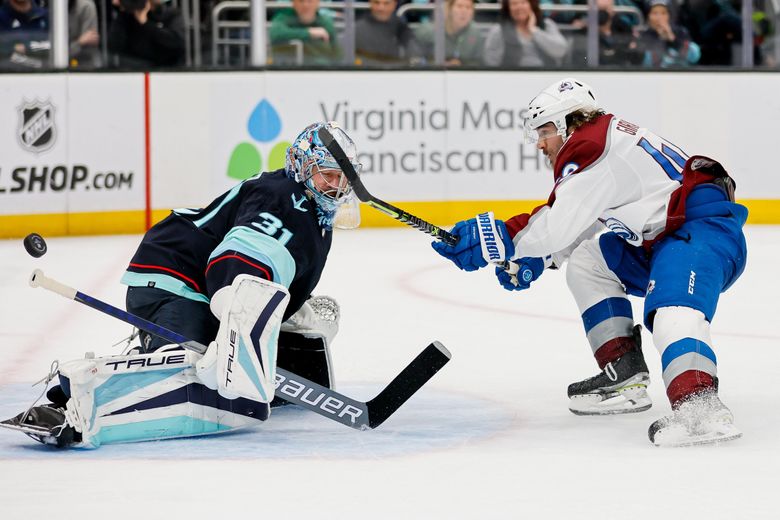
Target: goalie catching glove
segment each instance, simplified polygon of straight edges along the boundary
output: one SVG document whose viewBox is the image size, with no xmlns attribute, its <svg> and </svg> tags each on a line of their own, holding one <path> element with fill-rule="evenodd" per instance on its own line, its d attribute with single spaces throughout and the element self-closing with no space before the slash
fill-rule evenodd
<svg viewBox="0 0 780 520">
<path fill-rule="evenodd" d="M 286 287 L 254 276 L 242 274 L 236 277 L 231 285 L 220 289 L 211 299 L 211 310 L 220 320 L 220 326 L 215 340 L 211 342 L 206 353 L 196 366 L 198 376 L 204 385 L 219 392 L 221 396 L 230 399 L 240 397 L 268 404 L 274 397 L 278 338 L 283 315 L 289 301 L 289 293 Z"/>
</svg>

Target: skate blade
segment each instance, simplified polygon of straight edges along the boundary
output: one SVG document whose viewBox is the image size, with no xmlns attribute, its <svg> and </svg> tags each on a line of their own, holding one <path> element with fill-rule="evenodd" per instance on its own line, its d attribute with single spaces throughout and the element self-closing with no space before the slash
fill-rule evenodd
<svg viewBox="0 0 780 520">
<path fill-rule="evenodd" d="M 17 417 L 0 422 L 0 427 L 12 430 L 41 435 L 51 435 L 51 430 L 47 428 L 39 426 L 23 424 L 17 423 Z"/>
<path fill-rule="evenodd" d="M 607 394 L 595 394 L 575 395 L 570 398 L 569 410 L 576 415 L 612 415 L 644 412 L 652 407 L 652 402 L 646 391 L 646 385 L 633 385 Z"/>
<path fill-rule="evenodd" d="M 0 423 L 0 427 L 10 430 L 22 432 L 40 443 L 56 445 L 57 441 L 56 437 L 50 429 L 44 427 L 18 423 L 18 416 L 1 422 Z"/>
<path fill-rule="evenodd" d="M 660 432 L 656 433 L 653 444 L 658 447 L 670 448 L 706 445 L 716 445 L 725 442 L 738 439 L 743 436 L 742 432 L 732 425 L 722 425 L 716 430 L 694 435 L 690 434 L 684 427 L 674 428 L 667 432 Z"/>
</svg>

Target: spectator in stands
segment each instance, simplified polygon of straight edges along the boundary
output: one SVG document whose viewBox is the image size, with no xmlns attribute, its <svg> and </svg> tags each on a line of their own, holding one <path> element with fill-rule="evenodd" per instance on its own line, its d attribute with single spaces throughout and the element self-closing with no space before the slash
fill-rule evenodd
<svg viewBox="0 0 780 520">
<path fill-rule="evenodd" d="M 637 19 L 617 15 L 614 0 L 597 0 L 598 13 L 599 51 L 599 66 L 616 66 L 641 65 L 644 55 L 637 43 L 638 36 L 635 25 Z M 578 28 L 574 36 L 573 64 L 581 66 L 587 66 L 587 17 L 582 17 L 573 21 L 572 25 Z"/>
<path fill-rule="evenodd" d="M 322 65 L 338 62 L 341 57 L 341 50 L 337 41 L 337 36 L 332 19 L 319 12 L 319 0 L 292 0 L 292 9 L 282 9 L 272 18 L 269 32 L 274 63 L 289 61 L 294 52 L 288 43 L 292 40 L 298 40 L 303 42 L 303 64 L 312 65 Z"/>
<path fill-rule="evenodd" d="M 644 52 L 644 66 L 658 68 L 681 67 L 696 64 L 700 57 L 701 53 L 698 45 L 690 39 L 688 32 L 685 28 L 672 24 L 668 0 L 650 0 L 647 16 L 648 28 L 640 34 L 640 46 Z"/>
<path fill-rule="evenodd" d="M 100 56 L 98 49 L 100 39 L 98 31 L 97 11 L 94 0 L 68 0 L 68 24 L 70 45 L 69 49 L 70 63 L 71 67 L 92 68 L 100 66 Z"/>
<path fill-rule="evenodd" d="M 475 9 L 473 0 L 445 0 L 445 64 L 449 67 L 469 66 L 474 67 L 482 65 L 482 57 L 484 49 L 484 39 L 481 32 L 474 22 Z M 427 23 L 418 28 L 417 35 L 426 57 L 429 61 L 433 61 L 434 49 L 435 30 L 433 23 Z"/>
<path fill-rule="evenodd" d="M 588 0 L 540 0 L 542 12 L 549 15 L 554 21 L 560 25 L 566 24 L 571 26 L 575 29 L 581 29 L 587 25 L 587 11 L 577 11 L 569 10 L 548 12 L 547 8 L 551 5 L 566 6 L 588 6 Z M 625 12 L 619 13 L 614 13 L 614 6 L 626 7 L 630 7 L 640 11 L 640 7 L 645 3 L 641 0 L 635 2 L 631 0 L 614 0 L 610 3 L 613 5 L 613 16 L 619 19 L 619 22 L 630 27 L 635 26 L 640 20 L 635 16 Z M 603 4 L 597 0 L 599 12 L 600 20 L 604 21 Z"/>
<path fill-rule="evenodd" d="M 5 0 L 0 7 L 0 67 L 40 68 L 48 62 L 50 45 L 49 40 L 49 15 L 47 10 L 39 6 L 31 0 Z"/>
<path fill-rule="evenodd" d="M 568 50 L 569 44 L 552 20 L 543 17 L 539 5 L 539 0 L 501 0 L 501 9 L 500 22 L 490 30 L 486 38 L 483 56 L 484 63 L 489 66 L 514 67 L 536 67 L 560 65 Z"/>
<path fill-rule="evenodd" d="M 120 66 L 142 67 L 159 66 L 175 66 L 184 63 L 185 52 L 183 21 L 178 9 L 161 5 L 161 0 L 118 0 L 119 10 L 109 29 L 108 40 L 109 51 L 117 57 Z"/>
<path fill-rule="evenodd" d="M 727 0 L 684 0 L 680 6 L 678 19 L 681 25 L 687 29 L 693 41 L 697 42 L 701 50 L 700 65 L 733 65 L 735 52 L 732 45 L 741 42 L 741 16 Z"/>
<path fill-rule="evenodd" d="M 413 32 L 405 21 L 396 15 L 397 0 L 369 0 L 369 11 L 355 25 L 355 42 L 356 64 L 361 65 L 389 65 L 418 64 L 421 60 L 422 52 Z"/>
</svg>

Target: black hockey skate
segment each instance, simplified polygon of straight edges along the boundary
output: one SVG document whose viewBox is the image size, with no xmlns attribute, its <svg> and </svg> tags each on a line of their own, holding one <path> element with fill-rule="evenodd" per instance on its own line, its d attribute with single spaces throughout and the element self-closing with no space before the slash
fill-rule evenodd
<svg viewBox="0 0 780 520">
<path fill-rule="evenodd" d="M 647 387 L 650 382 L 648 369 L 641 351 L 641 326 L 637 325 L 633 333 L 637 350 L 626 353 L 615 361 L 607 364 L 600 374 L 582 381 L 573 383 L 568 388 L 568 395 L 570 399 L 569 409 L 576 415 L 607 415 L 642 412 L 652 407 L 652 402 L 646 391 Z"/>
<path fill-rule="evenodd" d="M 729 409 L 720 401 L 715 388 L 690 396 L 673 411 L 672 415 L 664 417 L 652 423 L 649 429 L 648 434 L 650 441 L 657 446 L 668 447 L 680 447 L 696 445 L 713 444 L 736 439 L 742 436 L 742 432 L 735 427 L 733 415 Z"/>
<path fill-rule="evenodd" d="M 0 422 L 0 427 L 20 431 L 39 442 L 61 448 L 67 447 L 81 441 L 81 434 L 75 431 L 67 422 L 63 409 L 50 404 L 46 405 L 36 406 L 10 419 Z"/>
</svg>

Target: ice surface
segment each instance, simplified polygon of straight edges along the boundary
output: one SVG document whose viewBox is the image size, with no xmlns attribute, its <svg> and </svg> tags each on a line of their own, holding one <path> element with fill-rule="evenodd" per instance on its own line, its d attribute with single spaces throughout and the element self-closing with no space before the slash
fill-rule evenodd
<svg viewBox="0 0 780 520">
<path fill-rule="evenodd" d="M 439 339 L 453 354 L 453 361 L 378 430 L 359 433 L 301 410 L 281 410 L 259 429 L 217 437 L 104 447 L 95 451 L 52 451 L 12 431 L 0 431 L 0 519 L 60 518 L 64 519 L 249 518 L 492 518 L 661 519 L 694 516 L 709 519 L 780 518 L 776 496 L 780 458 L 780 421 L 776 382 L 780 374 L 780 335 L 778 325 L 780 227 L 748 227 L 749 258 L 746 273 L 721 300 L 713 327 L 723 401 L 731 408 L 744 438 L 720 446 L 677 449 L 657 449 L 646 438 L 649 424 L 669 411 L 660 375 L 660 361 L 646 332 L 644 336 L 654 408 L 628 416 L 578 417 L 567 411 L 566 385 L 597 372 L 575 306 L 566 289 L 563 272 L 548 272 L 528 291 L 512 294 L 500 288 L 489 270 L 464 274 L 432 252 L 424 235 L 409 229 L 339 231 L 318 292 L 338 298 L 343 316 L 333 355 L 340 390 L 359 399 L 370 398 L 432 340 Z M 52 360 L 80 357 L 88 350 L 103 355 L 121 351 L 112 345 L 129 334 L 129 326 L 56 295 L 27 286 L 27 276 L 35 268 L 90 295 L 123 307 L 124 289 L 117 282 L 140 237 L 50 238 L 48 255 L 37 260 L 26 255 L 20 240 L 0 241 L 0 346 L 0 413 L 4 419 L 17 413 L 41 391 L 29 385 L 44 376 Z M 641 316 L 641 301 L 634 300 L 635 316 Z"/>
</svg>

